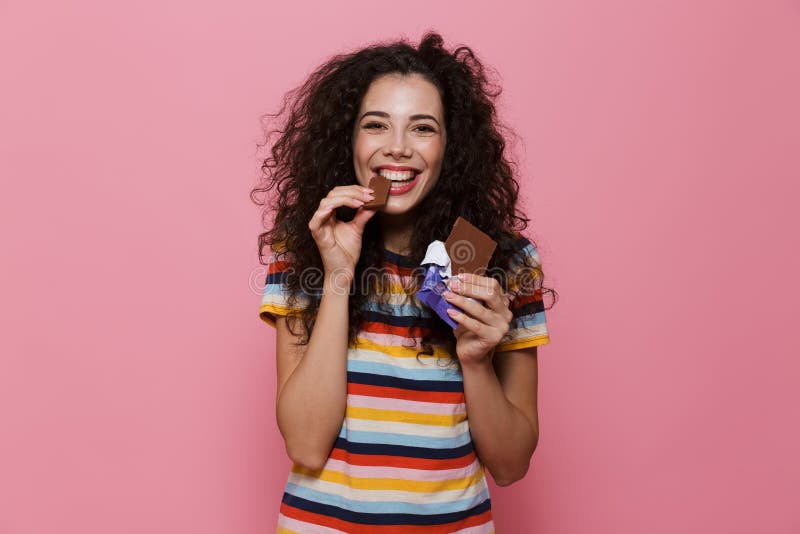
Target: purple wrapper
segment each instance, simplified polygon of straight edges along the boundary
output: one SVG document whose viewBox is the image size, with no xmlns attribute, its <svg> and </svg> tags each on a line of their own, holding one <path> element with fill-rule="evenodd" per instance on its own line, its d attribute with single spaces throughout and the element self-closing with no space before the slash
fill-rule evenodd
<svg viewBox="0 0 800 534">
<path fill-rule="evenodd" d="M 439 267 L 434 264 L 428 265 L 422 287 L 416 294 L 417 298 L 426 304 L 434 310 L 438 316 L 454 329 L 459 325 L 447 314 L 447 309 L 453 309 L 463 314 L 463 310 L 446 301 L 442 294 L 449 290 L 439 273 Z"/>
</svg>

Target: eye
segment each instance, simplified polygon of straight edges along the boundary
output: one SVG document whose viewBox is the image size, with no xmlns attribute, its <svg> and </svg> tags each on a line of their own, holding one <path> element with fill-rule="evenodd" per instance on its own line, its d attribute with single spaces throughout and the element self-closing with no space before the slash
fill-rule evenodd
<svg viewBox="0 0 800 534">
<path fill-rule="evenodd" d="M 422 131 L 435 132 L 435 129 L 428 125 L 421 125 L 417 128 L 420 128 L 427 129 Z"/>
<path fill-rule="evenodd" d="M 373 127 L 377 126 L 378 127 L 383 127 L 383 125 L 379 123 L 375 122 L 371 122 L 366 124 L 362 127 L 365 129 L 374 129 Z"/>
</svg>

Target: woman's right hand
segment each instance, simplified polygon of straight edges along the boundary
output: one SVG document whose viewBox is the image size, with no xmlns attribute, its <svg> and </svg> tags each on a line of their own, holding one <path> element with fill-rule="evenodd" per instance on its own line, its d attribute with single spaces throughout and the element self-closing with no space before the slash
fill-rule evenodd
<svg viewBox="0 0 800 534">
<path fill-rule="evenodd" d="M 363 204 L 373 199 L 374 195 L 369 189 L 360 185 L 335 186 L 320 202 L 319 206 L 309 222 L 308 226 L 320 252 L 326 277 L 335 275 L 337 280 L 345 274 L 350 282 L 354 279 L 355 268 L 361 253 L 363 230 L 368 220 L 377 212 L 377 208 L 363 208 Z M 335 210 L 342 206 L 349 206 L 358 210 L 350 223 L 337 220 Z"/>
</svg>

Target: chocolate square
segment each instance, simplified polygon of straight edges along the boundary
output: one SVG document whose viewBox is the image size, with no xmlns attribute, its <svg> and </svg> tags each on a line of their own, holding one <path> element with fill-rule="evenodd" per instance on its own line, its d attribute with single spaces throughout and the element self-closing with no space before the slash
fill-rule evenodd
<svg viewBox="0 0 800 534">
<path fill-rule="evenodd" d="M 368 187 L 374 191 L 375 195 L 374 199 L 364 204 L 363 207 L 368 208 L 377 208 L 385 206 L 387 202 L 391 185 L 391 180 L 379 175 L 371 177 Z"/>
<path fill-rule="evenodd" d="M 445 247 L 451 261 L 451 274 L 454 275 L 466 272 L 478 275 L 484 275 L 497 244 L 491 237 L 486 234 L 462 217 L 458 217 L 445 243 Z"/>
</svg>

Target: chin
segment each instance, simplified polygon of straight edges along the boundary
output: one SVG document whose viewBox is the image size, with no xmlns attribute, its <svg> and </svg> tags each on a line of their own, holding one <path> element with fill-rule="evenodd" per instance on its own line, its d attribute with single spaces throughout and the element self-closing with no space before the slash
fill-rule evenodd
<svg viewBox="0 0 800 534">
<path fill-rule="evenodd" d="M 380 209 L 381 212 L 392 215 L 396 215 L 406 213 L 413 210 L 416 206 L 418 200 L 396 200 L 390 197 L 386 205 Z"/>
</svg>

